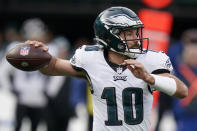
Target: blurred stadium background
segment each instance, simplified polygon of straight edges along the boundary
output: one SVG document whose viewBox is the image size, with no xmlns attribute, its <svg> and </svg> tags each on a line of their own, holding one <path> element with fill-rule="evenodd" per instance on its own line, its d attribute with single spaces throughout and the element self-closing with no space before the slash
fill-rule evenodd
<svg viewBox="0 0 197 131">
<path fill-rule="evenodd" d="M 114 6 L 124 6 L 129 8 L 133 10 L 138 13 L 145 23 L 145 28 L 147 25 L 149 32 L 151 30 L 154 32 L 163 32 L 168 39 L 164 42 L 166 46 L 161 48 L 167 51 L 168 46 L 172 44 L 176 41 L 181 39 L 181 35 L 186 29 L 193 28 L 197 28 L 197 0 L 0 0 L 0 35 L 1 43 L 0 47 L 1 49 L 0 58 L 2 58 L 5 52 L 6 45 L 5 30 L 10 27 L 14 28 L 19 32 L 24 21 L 30 18 L 40 18 L 47 25 L 49 29 L 53 34 L 55 36 L 63 35 L 70 41 L 72 49 L 76 47 L 76 40 L 79 38 L 86 38 L 91 41 L 94 36 L 93 27 L 93 23 L 96 17 L 100 12 L 109 7 Z M 13 131 L 13 127 L 14 123 L 13 119 L 14 113 L 14 106 L 15 100 L 12 99 L 9 93 L 3 93 L 1 90 L 0 96 L 1 106 L 9 108 L 1 108 L 0 113 L 0 131 Z M 145 9 L 152 11 L 159 12 L 163 16 L 162 12 L 166 13 L 171 16 L 169 18 L 164 17 L 164 23 L 169 21 L 169 26 L 161 28 L 155 17 L 156 16 L 150 16 L 150 18 L 148 14 L 148 19 L 144 19 L 144 15 L 148 12 L 139 12 Z M 171 112 L 168 112 L 160 127 L 161 131 L 175 131 L 176 129 L 175 121 L 172 116 Z M 152 122 L 153 120 L 152 129 L 153 131 L 157 122 L 157 101 L 155 101 L 153 106 L 154 106 L 153 115 Z M 38 131 L 46 131 L 46 128 L 41 125 Z M 29 127 L 23 126 L 22 129 L 24 131 L 28 131 Z M 155 100 L 159 99 L 158 98 L 158 94 L 155 95 Z M 149 20 L 153 21 L 154 23 L 146 22 Z M 162 17 L 157 19 L 158 21 L 163 18 Z M 158 48 L 153 46 L 153 50 Z M 0 89 L 4 88 L 0 84 Z M 2 121 L 4 120 L 11 120 L 9 121 Z M 156 24 L 159 26 L 153 26 Z M 12 100 L 11 102 L 8 100 Z"/>
<path fill-rule="evenodd" d="M 0 0 L 0 21 L 1 29 L 5 27 L 9 23 L 15 22 L 19 28 L 21 24 L 25 19 L 33 17 L 39 17 L 46 22 L 47 25 L 56 33 L 63 33 L 72 41 L 77 37 L 83 35 L 92 38 L 93 36 L 93 28 L 92 26 L 95 19 L 99 12 L 111 6 L 125 6 L 130 8 L 137 12 L 140 8 L 151 8 L 146 5 L 140 0 Z M 187 28 L 196 26 L 197 15 L 195 15 L 197 3 L 197 0 L 172 0 L 172 3 L 166 7 L 161 9 L 162 10 L 170 12 L 174 18 L 173 26 L 171 34 L 172 38 L 179 39 L 181 32 Z"/>
</svg>

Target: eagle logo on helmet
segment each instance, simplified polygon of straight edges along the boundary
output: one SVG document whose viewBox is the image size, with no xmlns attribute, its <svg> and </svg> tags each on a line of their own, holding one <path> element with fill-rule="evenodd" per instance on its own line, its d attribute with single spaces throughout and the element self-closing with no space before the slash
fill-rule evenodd
<svg viewBox="0 0 197 131">
<path fill-rule="evenodd" d="M 131 58 L 135 58 L 140 54 L 146 53 L 148 51 L 149 39 L 147 38 L 143 38 L 143 30 L 144 26 L 143 24 L 135 13 L 131 10 L 127 8 L 123 7 L 111 7 L 100 13 L 96 19 L 94 23 L 95 41 L 96 39 L 97 43 L 109 50 L 113 51 Z M 131 39 L 123 40 L 120 36 L 121 32 L 132 28 L 137 30 L 137 39 Z M 127 44 L 130 41 L 138 41 L 138 48 L 129 48 Z M 146 47 L 143 46 L 143 41 L 146 40 L 148 41 L 145 44 Z"/>
<path fill-rule="evenodd" d="M 103 23 L 105 23 L 107 25 L 122 26 L 129 26 L 127 27 L 132 26 L 138 24 L 142 24 L 142 22 L 140 20 L 136 21 L 135 21 L 130 17 L 124 14 L 118 14 L 120 15 L 115 15 L 108 17 L 110 18 L 102 19 Z"/>
</svg>

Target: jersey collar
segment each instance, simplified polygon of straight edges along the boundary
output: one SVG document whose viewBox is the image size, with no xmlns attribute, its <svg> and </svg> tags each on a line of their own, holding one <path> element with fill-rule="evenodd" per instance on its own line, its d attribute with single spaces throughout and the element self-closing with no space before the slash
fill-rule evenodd
<svg viewBox="0 0 197 131">
<path fill-rule="evenodd" d="M 114 63 L 110 61 L 109 62 L 108 55 L 108 51 L 106 50 L 104 50 L 104 57 L 107 63 L 114 71 L 118 73 L 117 70 L 118 68 L 122 68 L 122 72 L 126 70 L 128 68 L 125 66 L 119 65 Z"/>
</svg>

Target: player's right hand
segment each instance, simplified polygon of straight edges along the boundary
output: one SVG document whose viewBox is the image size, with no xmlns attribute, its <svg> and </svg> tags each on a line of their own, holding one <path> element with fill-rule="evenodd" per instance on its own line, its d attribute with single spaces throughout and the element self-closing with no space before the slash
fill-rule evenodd
<svg viewBox="0 0 197 131">
<path fill-rule="evenodd" d="M 128 60 L 123 60 L 125 61 L 121 64 L 124 66 L 128 66 L 126 67 L 132 72 L 135 77 L 141 79 L 150 84 L 154 84 L 154 79 L 147 71 L 143 65 L 139 62 L 135 60 L 131 59 L 126 59 Z"/>
<path fill-rule="evenodd" d="M 44 51 L 48 52 L 46 51 L 48 51 L 48 48 L 44 43 L 37 41 L 28 40 L 24 43 L 28 44 L 33 45 L 36 47 L 42 47 Z"/>
</svg>

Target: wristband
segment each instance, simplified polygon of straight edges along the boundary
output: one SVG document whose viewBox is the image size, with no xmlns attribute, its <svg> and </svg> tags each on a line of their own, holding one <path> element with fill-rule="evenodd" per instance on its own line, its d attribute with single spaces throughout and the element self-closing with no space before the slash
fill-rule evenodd
<svg viewBox="0 0 197 131">
<path fill-rule="evenodd" d="M 162 76 L 151 74 L 150 74 L 153 78 L 154 76 L 155 81 L 154 85 L 150 85 L 150 87 L 165 93 L 171 96 L 175 94 L 176 90 L 176 81 L 172 78 Z"/>
</svg>

